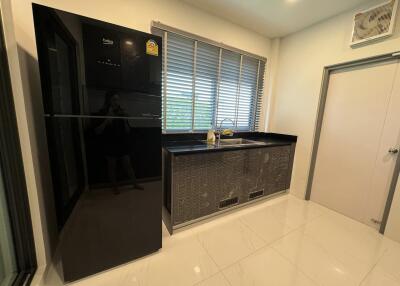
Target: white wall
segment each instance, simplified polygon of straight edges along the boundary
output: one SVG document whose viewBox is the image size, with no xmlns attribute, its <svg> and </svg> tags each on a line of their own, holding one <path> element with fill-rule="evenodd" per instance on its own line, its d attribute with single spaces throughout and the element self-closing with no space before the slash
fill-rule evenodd
<svg viewBox="0 0 400 286">
<path fill-rule="evenodd" d="M 269 130 L 275 132 L 294 134 L 298 136 L 298 141 L 291 190 L 293 194 L 303 198 L 305 193 L 312 148 L 313 137 L 320 91 L 323 68 L 325 66 L 400 50 L 400 16 L 397 20 L 395 35 L 390 38 L 368 45 L 354 49 L 349 47 L 352 17 L 356 10 L 335 17 L 304 30 L 281 39 L 280 44 L 278 69 L 273 94 L 273 104 L 271 108 Z M 363 6 L 361 9 L 380 2 L 374 1 L 369 5 Z"/>
<path fill-rule="evenodd" d="M 41 115 L 43 109 L 41 98 L 39 76 L 32 14 L 31 1 L 23 0 L 12 0 L 12 5 L 16 39 L 18 46 L 18 54 L 21 72 L 18 79 L 23 82 L 19 89 L 14 91 L 19 101 L 17 112 L 21 118 L 25 118 L 25 122 L 19 126 L 22 139 L 21 143 L 24 154 L 30 154 L 24 157 L 25 169 L 30 190 L 30 200 L 34 223 L 39 265 L 45 265 L 51 256 L 57 239 L 53 199 L 49 174 L 49 165 L 43 119 Z M 163 23 L 256 54 L 266 57 L 270 56 L 271 41 L 260 35 L 192 7 L 180 1 L 174 0 L 99 0 L 95 1 L 69 0 L 40 0 L 34 2 L 125 26 L 146 32 L 150 32 L 150 24 L 153 19 Z M 266 74 L 267 83 L 270 75 L 269 68 Z M 268 86 L 264 89 L 268 91 Z"/>
<path fill-rule="evenodd" d="M 360 9 L 368 8 L 383 1 L 373 1 L 368 4 L 358 8 L 353 11 L 341 14 L 304 30 L 281 39 L 279 54 L 279 64 L 273 91 L 273 105 L 270 116 L 269 130 L 273 132 L 286 133 L 298 135 L 298 140 L 291 188 L 291 192 L 298 197 L 304 198 L 308 175 L 320 91 L 323 68 L 325 66 L 381 54 L 394 52 L 400 50 L 400 17 L 397 18 L 395 33 L 392 37 L 357 48 L 351 48 L 349 44 L 352 26 L 352 18 L 354 13 Z"/>
</svg>

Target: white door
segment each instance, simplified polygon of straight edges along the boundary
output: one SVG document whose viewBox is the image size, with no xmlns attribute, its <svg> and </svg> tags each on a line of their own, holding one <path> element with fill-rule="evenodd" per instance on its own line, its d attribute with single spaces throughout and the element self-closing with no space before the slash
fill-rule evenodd
<svg viewBox="0 0 400 286">
<path fill-rule="evenodd" d="M 398 155 L 388 151 L 392 148 L 398 149 L 400 145 L 400 67 L 398 59 L 389 62 L 365 65 L 360 67 L 341 70 L 331 74 L 328 89 L 312 187 L 311 200 L 373 227 L 379 228 L 379 224 L 373 221 L 381 221 L 396 160 Z"/>
</svg>

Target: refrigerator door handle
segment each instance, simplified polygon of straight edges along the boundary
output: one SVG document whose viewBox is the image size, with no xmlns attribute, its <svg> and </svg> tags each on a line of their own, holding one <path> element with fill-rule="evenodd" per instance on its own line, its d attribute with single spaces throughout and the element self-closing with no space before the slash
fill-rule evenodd
<svg viewBox="0 0 400 286">
<path fill-rule="evenodd" d="M 141 115 L 145 117 L 154 117 L 158 118 L 161 116 L 159 114 L 147 113 L 142 113 Z"/>
</svg>

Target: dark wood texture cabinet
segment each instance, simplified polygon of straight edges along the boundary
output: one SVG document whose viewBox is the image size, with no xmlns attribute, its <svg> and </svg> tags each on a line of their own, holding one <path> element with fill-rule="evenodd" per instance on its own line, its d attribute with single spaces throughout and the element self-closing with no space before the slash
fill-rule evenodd
<svg viewBox="0 0 400 286">
<path fill-rule="evenodd" d="M 215 152 L 208 152 L 178 155 L 170 155 L 168 160 L 169 166 L 166 176 L 168 180 L 165 189 L 169 189 L 166 199 L 170 217 L 171 229 L 219 212 L 241 204 L 280 192 L 288 189 L 290 184 L 295 144 L 288 145 L 238 150 Z"/>
</svg>

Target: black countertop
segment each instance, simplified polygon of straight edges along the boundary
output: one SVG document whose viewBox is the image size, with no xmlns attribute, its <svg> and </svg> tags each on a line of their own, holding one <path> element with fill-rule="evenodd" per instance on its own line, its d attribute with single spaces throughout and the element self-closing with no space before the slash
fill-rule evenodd
<svg viewBox="0 0 400 286">
<path fill-rule="evenodd" d="M 248 149 L 270 147 L 277 146 L 290 145 L 297 142 L 297 136 L 287 135 L 274 133 L 252 132 L 241 132 L 239 133 L 235 133 L 233 137 L 227 136 L 222 136 L 222 139 L 241 138 L 255 141 L 256 143 L 252 144 L 234 145 L 221 145 L 219 146 L 211 144 L 207 144 L 205 141 L 207 134 L 163 134 L 163 148 L 168 152 L 174 155 L 178 155 L 209 152 L 214 152 L 234 150 Z"/>
</svg>

